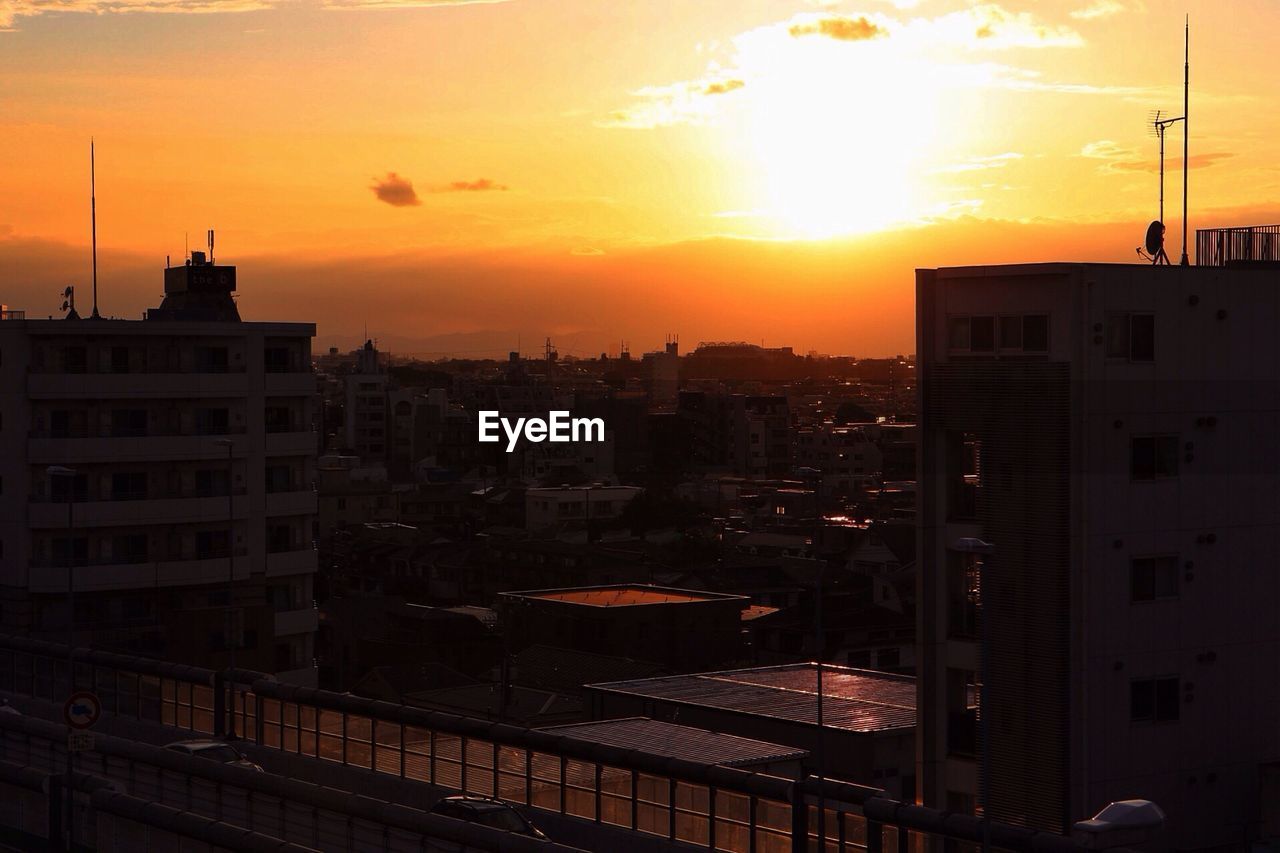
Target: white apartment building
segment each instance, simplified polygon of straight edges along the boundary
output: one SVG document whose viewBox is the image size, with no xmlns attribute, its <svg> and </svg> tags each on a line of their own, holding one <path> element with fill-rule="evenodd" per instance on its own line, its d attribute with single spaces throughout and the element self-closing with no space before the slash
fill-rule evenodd
<svg viewBox="0 0 1280 853">
<path fill-rule="evenodd" d="M 562 524 L 572 524 L 576 525 L 610 521 L 618 517 L 629 502 L 642 493 L 644 488 L 633 486 L 614 486 L 595 484 L 578 487 L 530 488 L 525 491 L 526 519 L 526 529 L 530 531 L 544 531 Z"/>
<path fill-rule="evenodd" d="M 1273 831 L 1280 809 L 1280 281 L 1276 267 L 1256 264 L 1183 267 L 1062 263 L 919 270 L 916 277 L 920 381 L 918 557 L 919 711 L 918 789 L 925 805 L 957 810 L 987 809 L 994 819 L 1061 832 L 1116 799 L 1150 798 L 1168 813 L 1168 830 L 1153 850 L 1237 850 Z M 989 803 L 981 803 L 982 727 L 973 711 L 987 648 Z"/>
<path fill-rule="evenodd" d="M 313 581 L 317 563 L 311 534 L 317 502 L 312 487 L 316 451 L 310 347 L 314 324 L 241 322 L 230 295 L 235 288 L 235 267 L 214 265 L 195 252 L 191 263 L 165 270 L 166 301 L 143 320 L 91 319 L 28 320 L 11 311 L 0 320 L 0 460 L 0 612 L 5 630 L 63 641 L 68 633 L 68 570 L 75 595 L 74 631 L 76 644 L 125 651 L 203 666 L 226 667 L 235 643 L 235 665 L 306 684 L 315 681 Z M 52 465 L 74 472 L 50 475 Z"/>
</svg>

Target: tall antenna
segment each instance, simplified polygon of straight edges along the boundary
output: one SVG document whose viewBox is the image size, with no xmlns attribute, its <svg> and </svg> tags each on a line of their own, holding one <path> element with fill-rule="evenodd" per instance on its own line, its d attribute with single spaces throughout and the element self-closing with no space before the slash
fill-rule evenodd
<svg viewBox="0 0 1280 853">
<path fill-rule="evenodd" d="M 100 317 L 97 303 L 97 270 L 96 247 L 96 186 L 95 163 L 95 143 L 91 136 L 91 238 L 93 303 L 91 318 L 96 319 Z"/>
<path fill-rule="evenodd" d="M 1189 13 L 1185 17 L 1184 32 L 1184 153 L 1183 162 L 1184 173 L 1183 190 L 1182 243 L 1182 252 L 1180 262 L 1181 266 L 1188 266 L 1187 241 L 1188 232 L 1187 211 L 1189 164 L 1188 160 L 1189 140 Z"/>
</svg>

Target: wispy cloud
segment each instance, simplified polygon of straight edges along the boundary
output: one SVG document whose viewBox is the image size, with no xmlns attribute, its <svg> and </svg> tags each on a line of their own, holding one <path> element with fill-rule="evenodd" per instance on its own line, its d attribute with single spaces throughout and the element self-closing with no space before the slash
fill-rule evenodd
<svg viewBox="0 0 1280 853">
<path fill-rule="evenodd" d="M 1099 171 L 1103 173 L 1142 172 L 1154 173 L 1159 171 L 1160 165 L 1158 157 L 1154 158 L 1144 157 L 1135 149 L 1121 146 L 1110 140 L 1100 140 L 1084 144 L 1079 155 L 1083 158 L 1101 161 Z M 1187 159 L 1189 169 L 1206 168 L 1233 157 L 1235 153 L 1220 151 L 1193 155 Z M 1166 171 L 1176 171 L 1182 168 L 1182 157 L 1166 158 L 1165 165 Z"/>
<path fill-rule="evenodd" d="M 795 23 L 789 27 L 789 34 L 793 37 L 801 37 L 811 35 L 818 35 L 842 41 L 863 41 L 887 35 L 885 28 L 863 16 L 856 17 L 832 16 Z"/>
<path fill-rule="evenodd" d="M 393 172 L 388 172 L 382 179 L 376 178 L 370 188 L 378 200 L 395 207 L 417 206 L 422 203 L 415 190 L 411 181 Z"/>
<path fill-rule="evenodd" d="M 507 191 L 509 186 L 498 183 L 488 178 L 480 178 L 472 181 L 454 181 L 446 185 L 435 188 L 431 191 L 436 193 L 447 192 L 478 192 Z"/>
<path fill-rule="evenodd" d="M 240 13 L 294 5 L 294 0 L 0 0 L 0 31 L 11 31 L 17 19 L 57 13 L 118 14 L 205 14 Z M 359 9 L 439 7 L 502 3 L 511 0 L 319 0 L 322 7 L 333 9 Z"/>
<path fill-rule="evenodd" d="M 1079 20 L 1092 20 L 1109 17 L 1126 11 L 1125 6 L 1117 0 L 1096 0 L 1089 5 L 1071 12 L 1070 17 Z"/>
<path fill-rule="evenodd" d="M 631 93 L 636 101 L 631 106 L 613 111 L 597 122 L 597 126 L 636 129 L 650 129 L 684 124 L 699 125 L 709 121 L 714 112 L 713 99 L 729 96 L 747 85 L 743 78 L 730 76 L 714 76 L 660 86 L 643 87 Z"/>
<path fill-rule="evenodd" d="M 956 173 L 987 170 L 1004 167 L 1015 161 L 1023 159 L 1024 155 L 1017 152 L 1007 152 L 999 154 L 979 157 L 972 157 L 957 163 L 951 164 L 934 169 L 934 173 Z"/>
</svg>

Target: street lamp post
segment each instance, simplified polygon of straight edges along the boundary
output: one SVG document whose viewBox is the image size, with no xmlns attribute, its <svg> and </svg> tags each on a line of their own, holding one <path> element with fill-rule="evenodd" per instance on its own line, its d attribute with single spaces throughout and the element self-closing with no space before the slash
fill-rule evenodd
<svg viewBox="0 0 1280 853">
<path fill-rule="evenodd" d="M 75 692 L 74 665 L 74 624 L 75 610 L 73 574 L 74 555 L 73 520 L 74 490 L 76 470 L 62 466 L 49 466 L 46 473 L 51 479 L 62 478 L 66 485 L 67 519 L 66 557 L 67 587 L 67 642 L 68 698 Z M 66 803 L 67 851 L 74 850 L 73 774 L 74 770 L 73 758 L 74 754 L 70 748 L 71 726 L 67 725 L 68 740 L 66 754 L 65 781 L 63 795 Z"/>
<path fill-rule="evenodd" d="M 981 749 L 981 768 L 980 795 L 983 809 L 982 828 L 982 852 L 990 852 L 990 783 L 988 691 L 989 665 L 989 635 L 986 593 L 985 562 L 981 557 L 993 555 L 997 549 L 995 545 L 977 538 L 967 537 L 957 540 L 952 546 L 955 551 L 977 555 L 977 577 L 979 594 L 980 644 L 980 673 L 979 714 Z"/>
<path fill-rule="evenodd" d="M 235 630 L 234 540 L 233 477 L 233 457 L 234 441 L 230 439 L 218 439 L 214 443 L 227 448 L 227 457 L 228 563 L 228 606 L 224 625 L 229 651 L 229 668 L 231 672 L 229 680 L 230 698 L 230 722 L 228 738 L 233 740 L 237 738 L 236 729 L 236 691 L 234 670 L 236 666 L 236 648 L 238 644 L 238 637 Z"/>
</svg>

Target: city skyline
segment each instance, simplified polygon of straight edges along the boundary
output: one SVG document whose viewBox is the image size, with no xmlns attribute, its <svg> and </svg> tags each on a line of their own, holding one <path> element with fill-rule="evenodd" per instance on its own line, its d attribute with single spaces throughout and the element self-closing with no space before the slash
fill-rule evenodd
<svg viewBox="0 0 1280 853">
<path fill-rule="evenodd" d="M 643 351 L 673 330 L 689 341 L 740 338 L 835 353 L 879 356 L 911 351 L 911 270 L 920 265 L 1054 260 L 1129 261 L 1157 207 L 1156 144 L 1143 127 L 1150 109 L 1178 110 L 1183 11 L 1192 14 L 1192 228 L 1275 220 L 1276 143 L 1268 137 L 1266 22 L 1280 10 L 1254 3 L 1248 28 L 1207 4 L 1089 2 L 1022 5 L 942 2 L 634 4 L 623 10 L 566 2 L 380 4 L 82 3 L 19 2 L 0 13 L 10 116 L 0 153 L 21 166 L 0 178 L 0 269 L 11 284 L 5 301 L 44 317 L 66 284 L 88 285 L 87 140 L 97 137 L 102 310 L 133 318 L 154 301 L 155 269 L 217 227 L 220 254 L 243 270 L 246 317 L 276 320 L 305 304 L 318 323 L 317 345 L 354 345 L 364 324 L 393 350 L 493 354 L 551 334 L 565 354 L 595 356 L 625 340 Z M 1166 189 L 1175 196 L 1181 185 L 1175 128 Z M 1179 221 L 1170 213 L 1170 243 L 1176 253 Z"/>
</svg>

